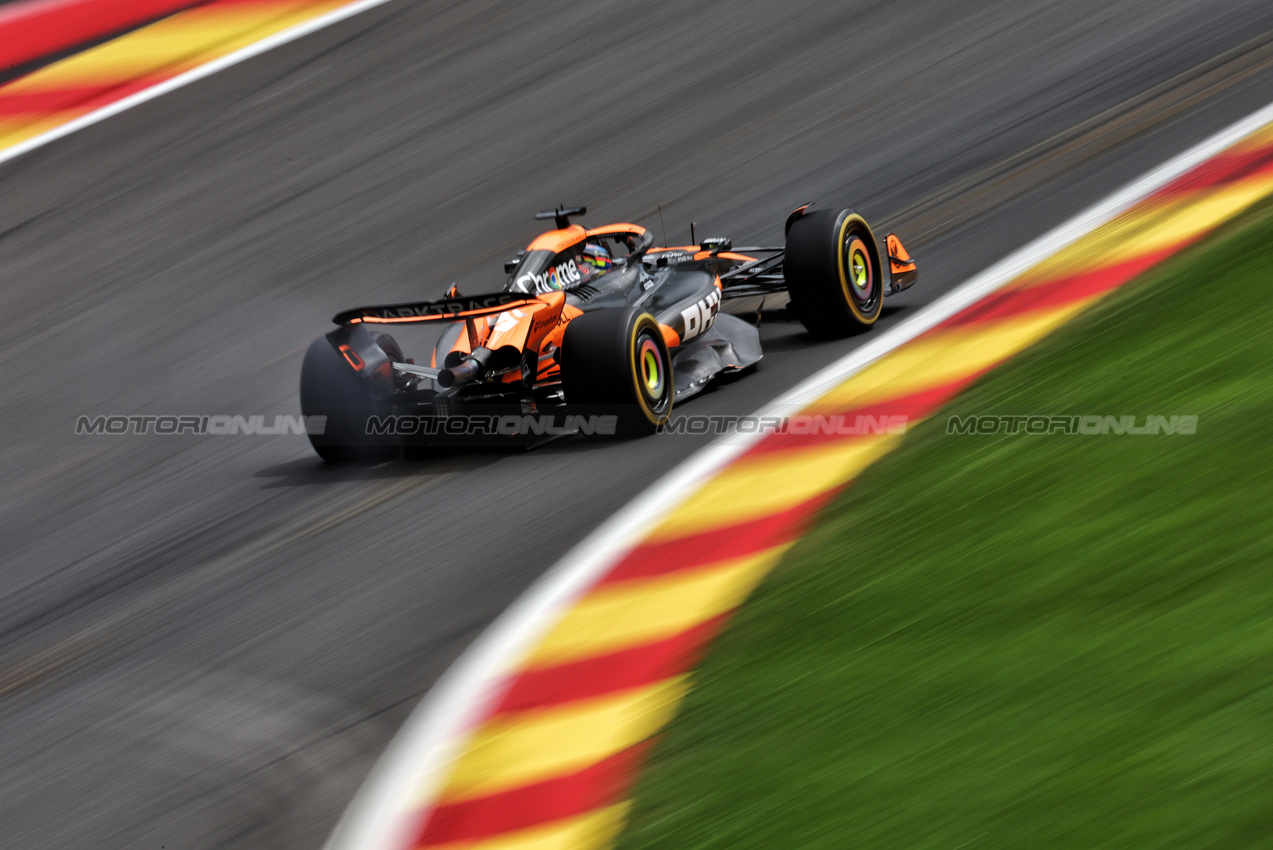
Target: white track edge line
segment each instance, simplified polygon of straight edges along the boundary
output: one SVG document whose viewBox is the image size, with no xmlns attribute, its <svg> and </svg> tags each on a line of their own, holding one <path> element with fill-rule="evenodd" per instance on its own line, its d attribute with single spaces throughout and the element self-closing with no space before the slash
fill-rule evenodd
<svg viewBox="0 0 1273 850">
<path fill-rule="evenodd" d="M 503 675 L 573 600 L 618 559 L 640 531 L 650 527 L 684 500 L 692 487 L 705 481 L 765 435 L 753 434 L 719 439 L 658 480 L 564 556 L 497 618 L 443 675 L 408 718 L 345 811 L 326 845 L 326 850 L 398 850 L 405 845 L 411 812 L 426 809 L 441 789 L 445 769 L 455 757 L 464 732 L 495 694 Z M 1185 151 L 1004 258 L 874 340 L 854 350 L 765 406 L 758 416 L 777 415 L 811 401 L 841 381 L 987 295 L 1016 276 L 1082 238 L 1180 176 L 1273 121 L 1273 104 L 1269 104 Z"/>
<path fill-rule="evenodd" d="M 386 3 L 391 0 L 359 0 L 286 29 L 150 87 L 142 90 L 24 141 L 0 151 L 0 165 L 64 137 L 225 69 L 295 40 Z"/>
</svg>

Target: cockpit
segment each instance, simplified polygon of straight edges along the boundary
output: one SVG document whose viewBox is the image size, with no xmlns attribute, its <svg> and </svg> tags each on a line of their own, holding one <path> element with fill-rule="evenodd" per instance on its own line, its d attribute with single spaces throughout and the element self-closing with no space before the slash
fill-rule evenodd
<svg viewBox="0 0 1273 850">
<path fill-rule="evenodd" d="M 586 283 L 591 283 L 602 276 L 624 266 L 628 257 L 648 240 L 646 229 L 633 225 L 613 225 L 589 231 L 576 224 L 566 228 L 545 233 L 532 242 L 517 260 L 506 265 L 510 272 L 505 290 L 530 295 L 571 289 Z"/>
</svg>

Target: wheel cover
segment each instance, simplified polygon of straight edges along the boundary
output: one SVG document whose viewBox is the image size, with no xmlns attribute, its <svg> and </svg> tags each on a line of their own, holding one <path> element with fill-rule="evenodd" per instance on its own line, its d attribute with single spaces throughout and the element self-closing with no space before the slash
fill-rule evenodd
<svg viewBox="0 0 1273 850">
<path fill-rule="evenodd" d="M 648 347 L 644 347 L 642 355 L 642 366 L 646 389 L 651 393 L 656 395 L 661 391 L 662 379 L 662 373 L 658 361 L 657 352 Z"/>
<path fill-rule="evenodd" d="M 846 272 L 847 294 L 852 298 L 855 305 L 864 313 L 869 313 L 874 306 L 878 296 L 878 292 L 868 251 L 864 241 L 854 233 L 845 240 L 843 259 Z"/>
<path fill-rule="evenodd" d="M 652 402 L 658 402 L 664 394 L 665 371 L 662 367 L 660 350 L 648 332 L 643 332 L 640 336 L 638 341 L 639 349 L 639 382 L 647 398 Z"/>
<path fill-rule="evenodd" d="M 671 399 L 670 376 L 662 349 L 652 329 L 642 328 L 636 335 L 634 364 L 636 383 L 644 405 L 656 418 L 667 412 Z"/>
</svg>

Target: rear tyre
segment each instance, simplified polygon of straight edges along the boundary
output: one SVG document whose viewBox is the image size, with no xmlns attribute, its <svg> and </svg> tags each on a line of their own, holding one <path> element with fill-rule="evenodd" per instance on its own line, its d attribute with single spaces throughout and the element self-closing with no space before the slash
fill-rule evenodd
<svg viewBox="0 0 1273 850">
<path fill-rule="evenodd" d="M 316 453 L 324 460 L 330 462 L 365 462 L 383 460 L 395 455 L 398 448 L 366 434 L 368 416 L 384 412 L 385 404 L 378 400 L 371 382 L 354 371 L 326 337 L 321 337 L 312 343 L 303 361 L 300 391 L 302 412 L 306 417 L 323 415 L 326 419 L 322 434 L 309 433 L 309 438 Z"/>
<path fill-rule="evenodd" d="M 406 362 L 406 358 L 401 347 L 395 339 L 390 334 L 384 333 L 376 333 L 372 335 L 376 343 L 392 362 Z"/>
<path fill-rule="evenodd" d="M 630 308 L 619 310 L 603 310 L 578 316 L 566 327 L 561 350 L 561 373 L 566 402 L 575 412 L 586 415 L 617 415 L 616 432 L 619 436 L 639 436 L 652 433 L 669 419 L 673 402 L 674 388 L 670 357 L 658 323 L 650 314 Z"/>
<path fill-rule="evenodd" d="M 872 325 L 879 317 L 883 295 L 883 277 L 879 250 L 864 219 L 848 210 L 812 212 L 794 220 L 787 234 L 784 272 L 791 301 L 791 309 L 813 336 L 824 338 L 844 337 L 861 331 Z"/>
</svg>

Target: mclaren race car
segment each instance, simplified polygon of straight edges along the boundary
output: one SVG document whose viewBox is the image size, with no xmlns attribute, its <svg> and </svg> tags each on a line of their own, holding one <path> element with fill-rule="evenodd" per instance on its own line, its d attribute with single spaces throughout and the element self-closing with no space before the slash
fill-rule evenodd
<svg viewBox="0 0 1273 850">
<path fill-rule="evenodd" d="M 311 344 L 302 367 L 300 397 L 311 441 L 319 456 L 330 461 L 382 457 L 409 446 L 448 444 L 534 444 L 563 434 L 636 435 L 653 432 L 668 419 L 674 405 L 698 393 L 720 376 L 750 368 L 762 358 L 758 323 L 766 310 L 783 308 L 818 338 L 845 336 L 868 328 L 879 318 L 882 298 L 910 287 L 917 279 L 916 265 L 894 234 L 878 242 L 864 218 L 851 211 L 812 210 L 805 204 L 785 220 L 785 246 L 734 247 L 728 238 L 710 238 L 689 246 L 655 247 L 652 231 L 628 222 L 589 228 L 572 222 L 585 208 L 560 208 L 535 215 L 555 223 L 504 266 L 508 278 L 500 292 L 463 296 L 454 285 L 443 299 L 354 308 L 333 317 L 337 328 Z M 428 324 L 441 329 L 425 365 L 407 357 L 389 330 Z"/>
</svg>

